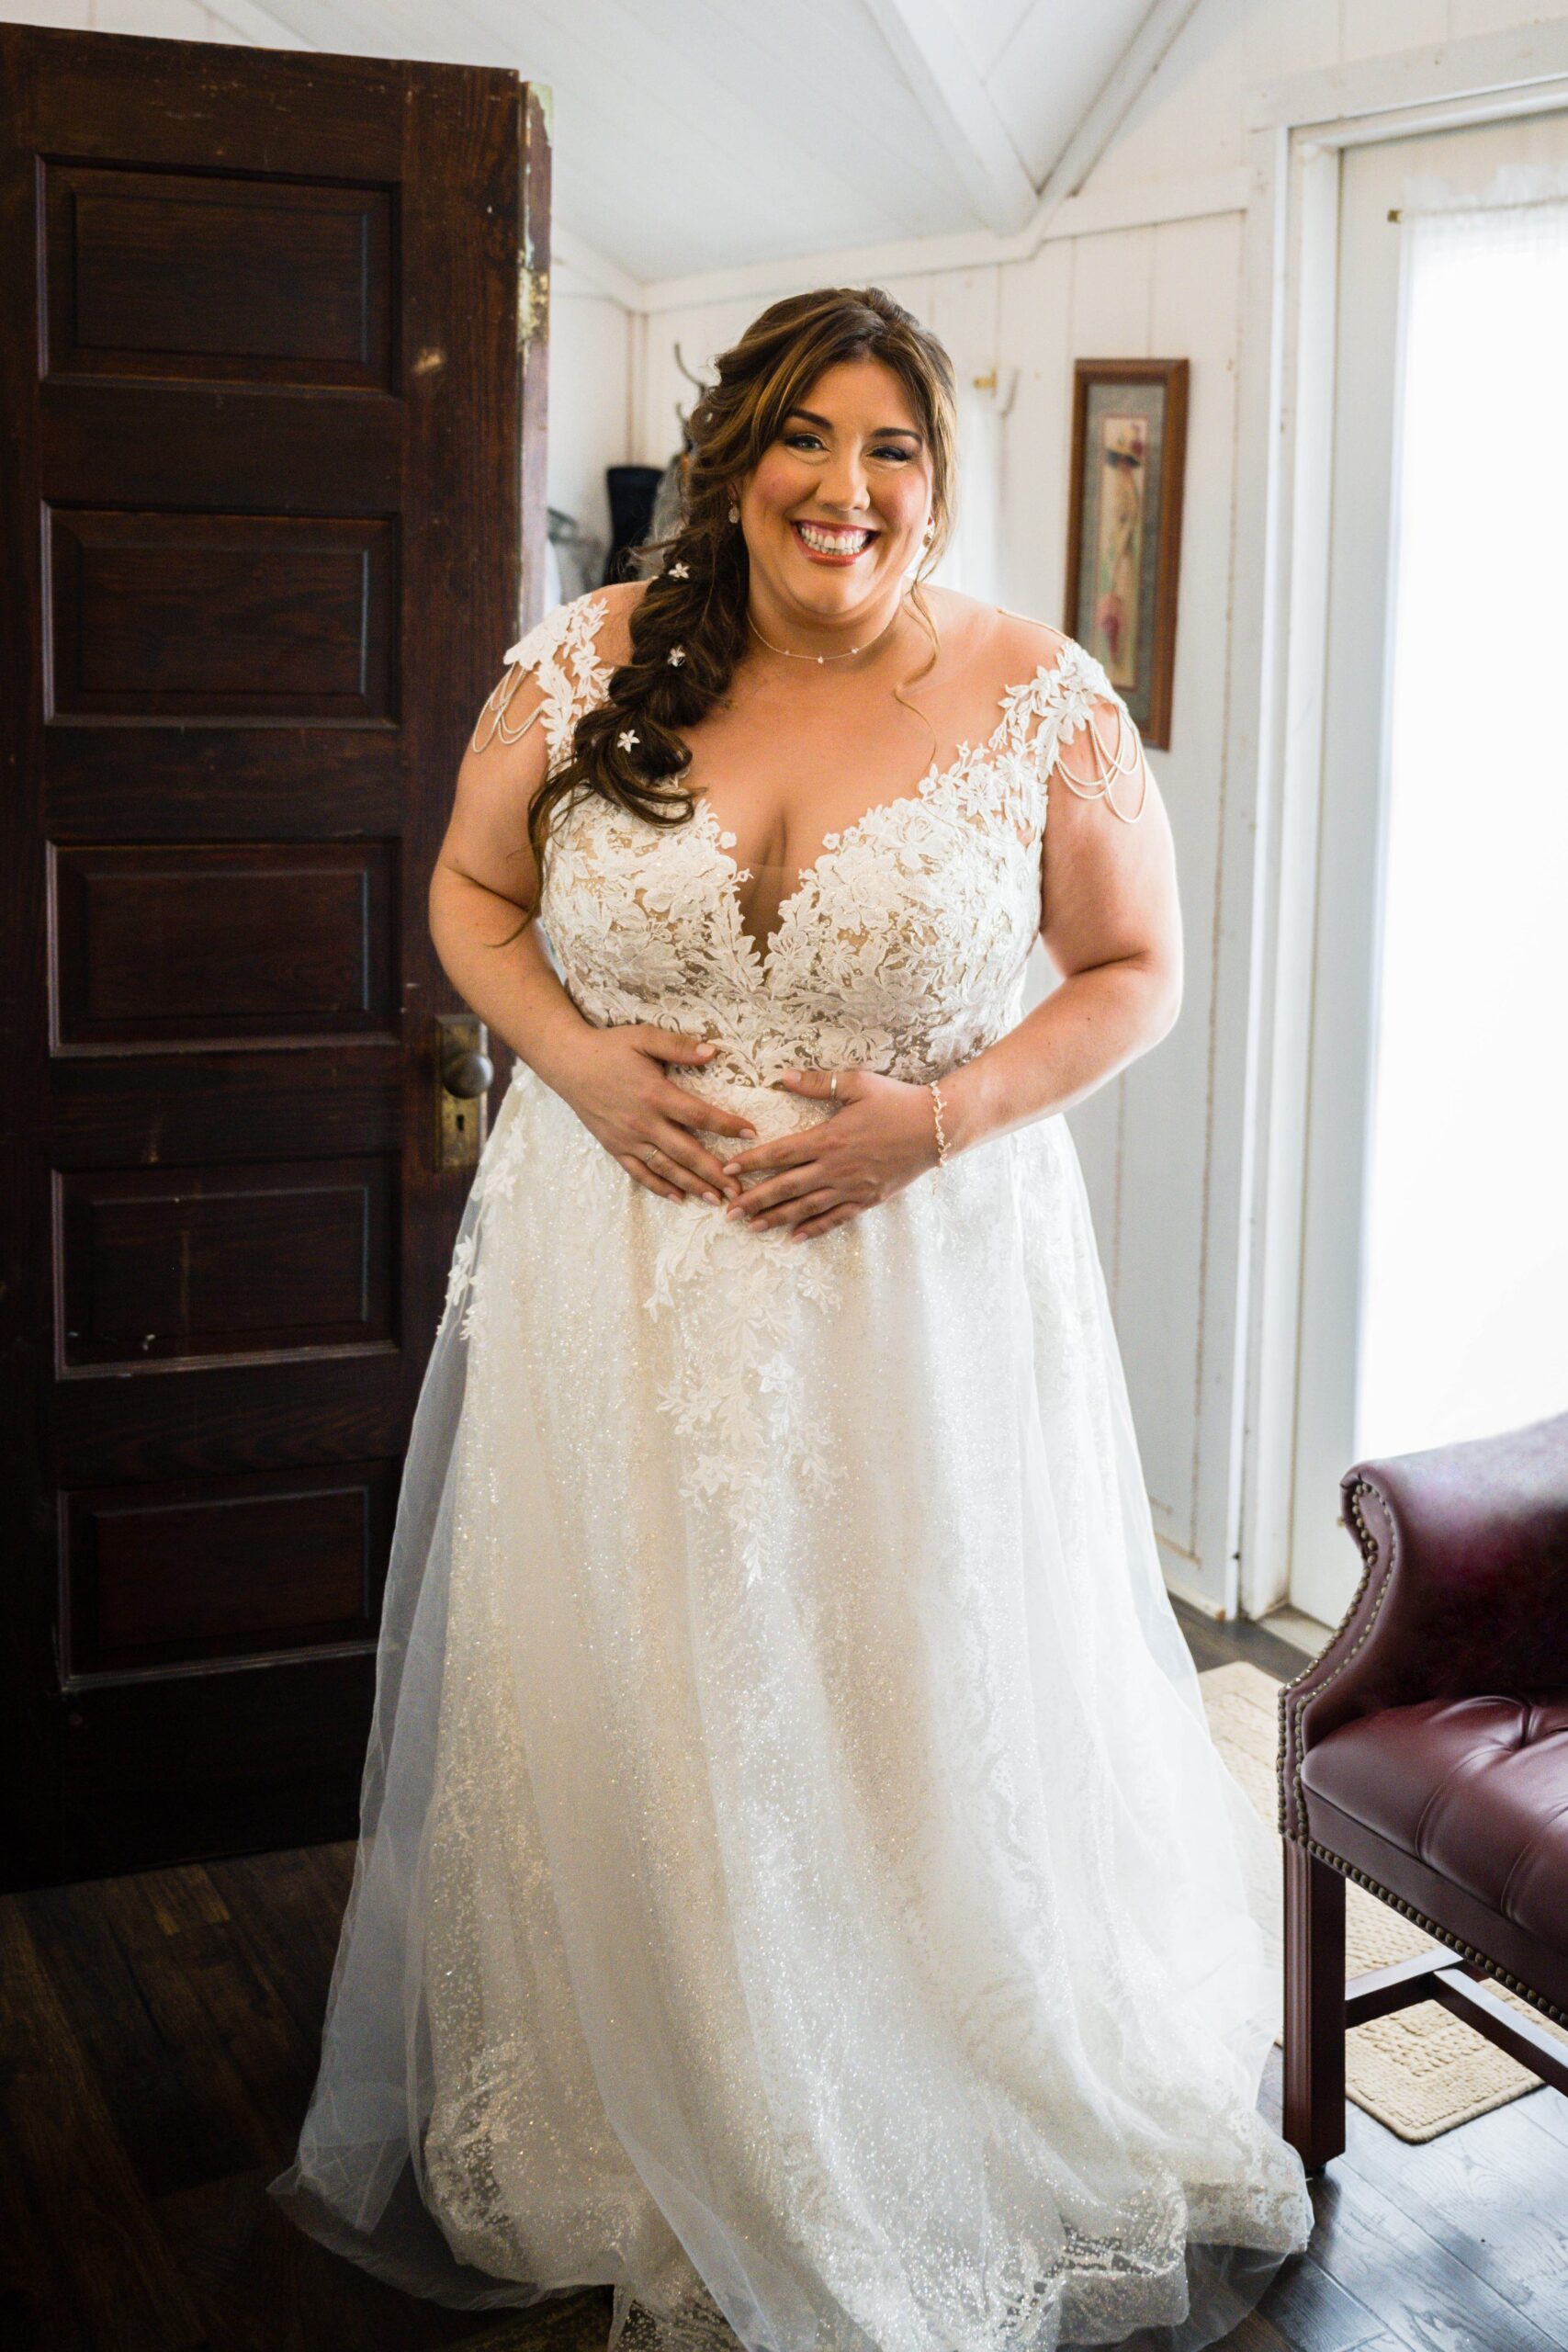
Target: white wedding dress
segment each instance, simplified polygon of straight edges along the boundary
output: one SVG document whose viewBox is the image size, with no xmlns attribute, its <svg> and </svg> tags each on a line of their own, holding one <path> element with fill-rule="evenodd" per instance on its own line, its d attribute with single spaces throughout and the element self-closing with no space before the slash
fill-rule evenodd
<svg viewBox="0 0 1568 2352">
<path fill-rule="evenodd" d="M 615 2285 L 611 2344 L 748 2346 L 751 2352 L 1032 2352 L 1127 2341 L 1195 2352 L 1236 2324 L 1313 2225 L 1302 2164 L 1255 2106 L 1280 2004 L 1276 1843 L 1219 1758 L 1163 1580 L 1076 1148 L 1059 1114 L 973 1148 L 847 1225 L 803 1243 L 637 1186 L 558 1096 L 519 1064 L 481 1159 L 412 1435 L 390 1567 L 359 1846 L 315 2089 L 295 2163 L 272 2187 L 304 2228 L 401 2286 L 459 2305 L 522 2304 L 592 2281 Z M 785 1066 L 863 1066 L 920 1081 L 971 1057 L 1020 1019 L 1054 762 L 1113 691 L 1093 658 L 1064 638 L 1057 661 L 1008 689 L 992 736 L 838 835 L 786 902 L 764 956 L 744 932 L 732 841 L 706 813 L 663 830 L 593 797 L 567 805 L 546 855 L 541 919 L 564 984 L 592 1023 L 650 1022 L 720 1044 L 712 1064 L 671 1075 L 771 1134 L 836 1113 L 768 1083 Z M 541 684 L 552 767 L 610 674 L 595 650 L 605 601 L 587 594 L 556 610 L 505 658 Z"/>
</svg>

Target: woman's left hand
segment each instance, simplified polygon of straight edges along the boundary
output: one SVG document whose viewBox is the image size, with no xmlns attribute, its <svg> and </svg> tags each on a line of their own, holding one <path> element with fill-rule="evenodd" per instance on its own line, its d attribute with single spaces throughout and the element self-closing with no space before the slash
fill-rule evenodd
<svg viewBox="0 0 1568 2352">
<path fill-rule="evenodd" d="M 837 1111 L 826 1119 L 738 1153 L 726 1162 L 726 1173 L 760 1180 L 749 1183 L 726 1214 L 759 1227 L 787 1226 L 795 1239 L 825 1232 L 892 1196 L 937 1162 L 933 1103 L 929 1088 L 858 1068 L 838 1072 Z M 815 1100 L 832 1099 L 832 1072 L 788 1070 L 777 1081 L 787 1091 Z"/>
</svg>

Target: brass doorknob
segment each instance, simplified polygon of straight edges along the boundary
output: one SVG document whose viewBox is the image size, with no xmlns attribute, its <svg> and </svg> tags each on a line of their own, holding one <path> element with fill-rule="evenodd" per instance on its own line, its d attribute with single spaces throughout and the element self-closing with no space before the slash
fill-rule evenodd
<svg viewBox="0 0 1568 2352">
<path fill-rule="evenodd" d="M 484 1145 L 488 1107 L 487 1096 L 495 1078 L 486 1025 L 471 1012 L 436 1016 L 434 1061 L 440 1082 L 434 1097 L 434 1166 L 441 1170 L 477 1167 Z"/>
<path fill-rule="evenodd" d="M 488 1092 L 494 1080 L 493 1064 L 486 1054 L 454 1043 L 448 1045 L 442 1057 L 441 1069 L 442 1083 L 447 1093 L 460 1100 L 471 1100 Z"/>
</svg>

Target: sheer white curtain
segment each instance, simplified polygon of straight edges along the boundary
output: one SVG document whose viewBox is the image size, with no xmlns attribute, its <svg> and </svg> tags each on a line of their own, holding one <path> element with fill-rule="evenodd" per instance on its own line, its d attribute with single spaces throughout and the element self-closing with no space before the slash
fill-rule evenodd
<svg viewBox="0 0 1568 2352">
<path fill-rule="evenodd" d="M 1512 172 L 1480 199 L 1413 180 L 1404 212 L 1405 311 L 1395 505 L 1389 780 L 1358 1415 L 1358 1453 L 1388 1453 L 1483 1433 L 1568 1408 L 1568 761 L 1562 701 L 1568 663 L 1568 478 L 1553 437 L 1568 363 L 1568 196 L 1553 177 Z"/>
</svg>

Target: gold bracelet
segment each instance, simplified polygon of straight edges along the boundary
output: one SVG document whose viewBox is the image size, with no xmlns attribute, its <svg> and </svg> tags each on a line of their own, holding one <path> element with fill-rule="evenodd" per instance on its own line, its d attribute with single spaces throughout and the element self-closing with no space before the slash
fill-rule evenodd
<svg viewBox="0 0 1568 2352">
<path fill-rule="evenodd" d="M 943 1123 L 943 1103 L 939 1085 L 935 1080 L 927 1082 L 932 1100 L 938 1154 L 937 1164 L 939 1168 L 944 1164 L 949 1155 L 949 1148 Z"/>
</svg>

